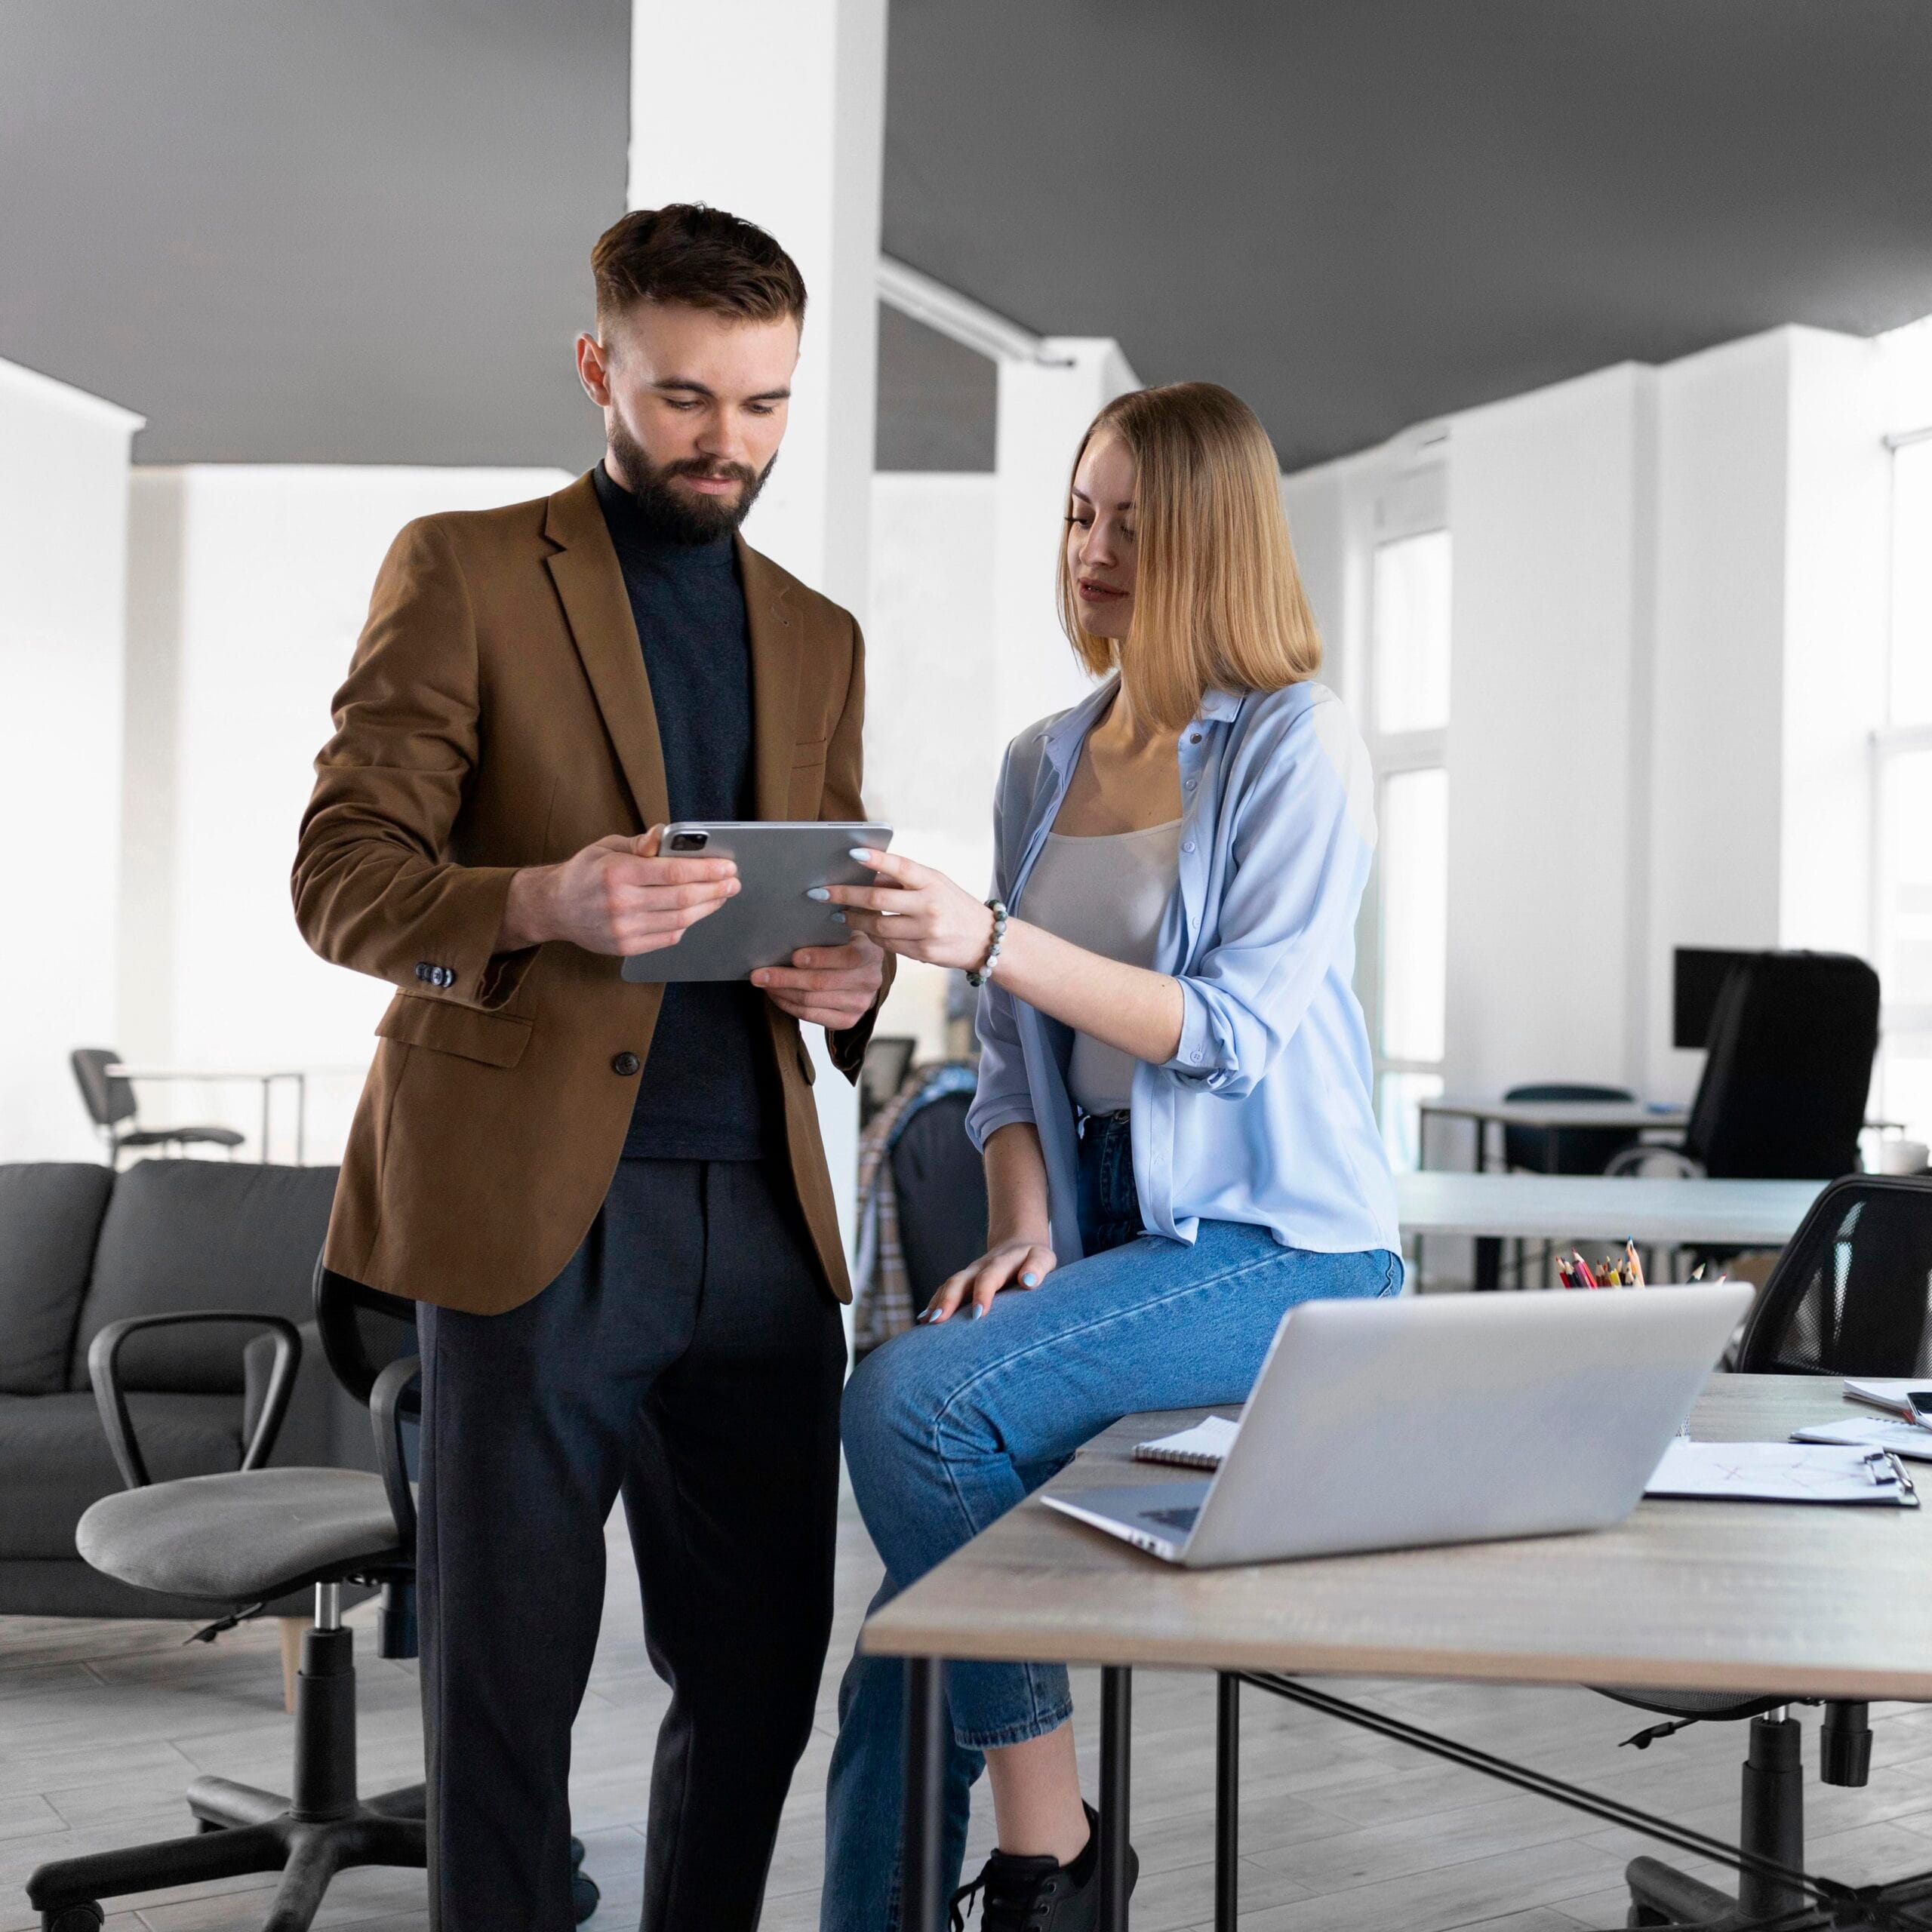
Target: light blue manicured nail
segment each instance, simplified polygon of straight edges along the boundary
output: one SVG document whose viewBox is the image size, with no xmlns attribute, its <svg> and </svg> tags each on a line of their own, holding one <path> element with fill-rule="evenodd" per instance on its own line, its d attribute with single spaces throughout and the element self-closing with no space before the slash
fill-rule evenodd
<svg viewBox="0 0 1932 1932">
<path fill-rule="evenodd" d="M 1038 1287 L 1039 1278 L 1036 1273 L 1029 1272 L 1023 1274 L 1020 1278 L 1023 1285 L 1029 1288 Z"/>
<path fill-rule="evenodd" d="M 848 855 L 856 861 L 862 863 L 870 863 L 876 855 L 871 848 L 851 848 Z"/>
<path fill-rule="evenodd" d="M 823 887 L 815 887 L 808 890 L 805 896 L 811 900 L 824 902 L 829 900 L 830 895 L 829 889 Z"/>
<path fill-rule="evenodd" d="M 830 916 L 833 921 L 838 923 L 848 923 L 845 913 L 841 910 L 835 910 Z"/>
<path fill-rule="evenodd" d="M 975 1319 L 983 1318 L 989 1312 L 989 1305 L 975 1304 Z"/>
</svg>

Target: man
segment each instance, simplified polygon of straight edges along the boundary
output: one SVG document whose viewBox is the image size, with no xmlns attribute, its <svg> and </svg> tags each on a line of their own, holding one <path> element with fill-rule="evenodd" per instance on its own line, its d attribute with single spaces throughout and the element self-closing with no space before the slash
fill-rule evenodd
<svg viewBox="0 0 1932 1932">
<path fill-rule="evenodd" d="M 798 269 L 768 235 L 719 211 L 678 205 L 626 215 L 594 249 L 598 329 L 576 345 L 580 380 L 603 413 L 608 449 L 598 468 L 546 500 L 414 522 L 392 546 L 323 752 L 293 875 L 297 921 L 318 953 L 396 986 L 346 1153 L 324 1259 L 333 1271 L 418 1300 L 424 1392 L 420 1560 L 432 1921 L 443 1932 L 560 1932 L 569 1925 L 568 1746 L 603 1608 L 604 1524 L 621 1490 L 639 1571 L 649 1654 L 672 1690 L 651 1777 L 643 1925 L 670 1932 L 755 1924 L 783 1800 L 810 1727 L 831 1615 L 845 1272 L 800 1023 L 824 1026 L 835 1064 L 854 1078 L 884 978 L 878 949 L 860 940 L 755 976 L 758 985 L 632 986 L 620 977 L 621 956 L 669 945 L 737 889 L 730 862 L 663 856 L 659 833 L 669 819 L 861 819 L 862 653 L 855 622 L 736 537 L 779 450 L 806 300 Z"/>
</svg>

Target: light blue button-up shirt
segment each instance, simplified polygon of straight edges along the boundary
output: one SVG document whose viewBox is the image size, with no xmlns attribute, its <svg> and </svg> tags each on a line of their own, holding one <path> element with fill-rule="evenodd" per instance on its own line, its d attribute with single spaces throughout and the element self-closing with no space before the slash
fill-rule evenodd
<svg viewBox="0 0 1932 1932">
<path fill-rule="evenodd" d="M 1180 1043 L 1171 1060 L 1136 1067 L 1131 1103 L 1135 1174 L 1144 1221 L 1152 1232 L 1191 1243 L 1201 1218 L 1266 1226 L 1281 1244 L 1328 1253 L 1400 1248 L 1392 1180 L 1372 1110 L 1372 1065 L 1364 1017 L 1352 988 L 1355 920 L 1374 851 L 1374 793 L 1365 747 L 1338 700 L 1321 684 L 1306 681 L 1270 694 L 1209 693 L 1177 745 L 1183 804 L 1177 889 L 1162 917 L 1153 968 L 1177 980 L 1184 999 Z M 995 976 L 982 992 L 977 1023 L 983 1059 L 968 1128 L 979 1147 L 1001 1125 L 1033 1121 L 1044 1154 L 1054 1251 L 1062 1263 L 1078 1257 L 1076 1113 L 1066 1084 L 1073 1032 L 1005 990 Z M 1008 749 L 995 801 L 995 894 L 1023 918 L 1027 881 L 1060 807 L 1088 732 L 1112 700 L 1111 679 L 1081 703 L 1021 734 Z"/>
</svg>

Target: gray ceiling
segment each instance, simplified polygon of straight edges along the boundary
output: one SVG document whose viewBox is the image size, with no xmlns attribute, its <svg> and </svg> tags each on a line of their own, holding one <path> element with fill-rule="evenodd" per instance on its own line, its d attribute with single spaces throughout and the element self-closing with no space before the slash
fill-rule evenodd
<svg viewBox="0 0 1932 1932">
<path fill-rule="evenodd" d="M 1257 404 L 1291 466 L 1374 441 L 1408 423 L 1629 357 L 1657 360 L 1787 320 L 1867 332 L 1932 311 L 1932 0 L 892 0 L 884 225 L 889 251 L 1041 331 L 1116 334 L 1144 380 L 1214 377 Z M 140 460 L 581 464 L 599 441 L 570 371 L 568 345 L 588 305 L 587 246 L 623 204 L 629 7 L 622 0 L 0 0 L 0 353 L 143 411 Z M 990 461 L 991 371 L 976 358 L 891 317 L 881 327 L 880 458 L 891 467 L 979 468 Z"/>
<path fill-rule="evenodd" d="M 138 460 L 588 464 L 602 441 L 572 372 L 570 345 L 589 306 L 589 244 L 624 209 L 629 32 L 629 0 L 0 0 L 0 354 L 142 411 L 151 423 L 135 445 Z"/>
<path fill-rule="evenodd" d="M 1214 378 L 1254 403 L 1291 468 L 1376 441 L 1410 423 L 1629 358 L 1657 361 L 1788 321 L 1867 334 L 1932 312 L 1932 6 L 1925 0 L 892 0 L 885 202 L 888 251 L 1041 332 L 1116 335 L 1143 381 Z"/>
</svg>

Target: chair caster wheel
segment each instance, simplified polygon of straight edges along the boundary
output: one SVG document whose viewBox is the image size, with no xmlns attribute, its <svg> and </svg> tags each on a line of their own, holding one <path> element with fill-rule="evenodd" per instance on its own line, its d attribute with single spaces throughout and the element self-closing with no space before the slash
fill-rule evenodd
<svg viewBox="0 0 1932 1932">
<path fill-rule="evenodd" d="M 205 1835 L 223 1830 L 226 1828 L 218 1822 L 196 1815 L 195 1820 L 197 1835 Z"/>
<path fill-rule="evenodd" d="M 590 1918 L 597 1909 L 601 1896 L 595 1883 L 580 1871 L 573 1871 L 571 1881 L 572 1909 L 574 1922 L 580 1925 Z M 93 1927 L 88 1927 L 84 1932 L 93 1932 Z"/>
<path fill-rule="evenodd" d="M 42 1932 L 99 1932 L 104 1922 L 104 1913 L 100 1904 L 88 1902 L 69 1906 L 42 1915 Z"/>
<path fill-rule="evenodd" d="M 574 1873 L 581 1867 L 586 1855 L 586 1850 L 583 1841 L 573 1835 L 569 1842 L 569 1855 L 571 1867 Z"/>
</svg>

